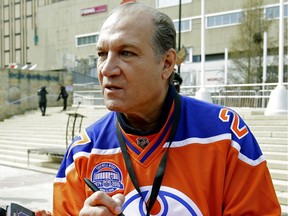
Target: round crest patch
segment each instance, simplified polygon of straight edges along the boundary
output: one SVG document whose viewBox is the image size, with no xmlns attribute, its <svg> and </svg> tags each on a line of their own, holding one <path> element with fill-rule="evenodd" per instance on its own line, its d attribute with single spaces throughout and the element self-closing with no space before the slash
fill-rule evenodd
<svg viewBox="0 0 288 216">
<path fill-rule="evenodd" d="M 93 170 L 91 175 L 91 179 L 94 184 L 101 190 L 107 193 L 111 193 L 117 190 L 122 190 L 124 187 L 122 181 L 122 177 L 123 179 L 122 173 L 118 166 L 113 163 L 109 162 L 105 162 L 98 164 Z"/>
</svg>

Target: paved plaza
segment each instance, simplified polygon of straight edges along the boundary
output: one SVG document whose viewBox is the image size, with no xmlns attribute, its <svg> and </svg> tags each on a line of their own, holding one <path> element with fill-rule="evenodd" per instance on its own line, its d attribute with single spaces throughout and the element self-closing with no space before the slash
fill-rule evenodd
<svg viewBox="0 0 288 216">
<path fill-rule="evenodd" d="M 56 175 L 32 171 L 30 170 L 0 165 L 0 207 L 5 208 L 9 203 L 14 202 L 18 203 L 28 208 L 33 210 L 38 209 L 45 209 L 51 211 L 52 209 L 53 183 L 54 177 Z"/>
</svg>

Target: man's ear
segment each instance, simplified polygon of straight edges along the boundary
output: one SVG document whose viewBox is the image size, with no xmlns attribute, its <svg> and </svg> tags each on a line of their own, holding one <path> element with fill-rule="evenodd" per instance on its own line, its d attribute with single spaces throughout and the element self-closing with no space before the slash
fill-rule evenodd
<svg viewBox="0 0 288 216">
<path fill-rule="evenodd" d="M 175 64 L 176 60 L 176 54 L 177 56 L 175 49 L 171 48 L 172 49 L 169 49 L 166 53 L 163 58 L 164 62 L 162 75 L 164 79 L 169 79 L 170 76 L 174 69 Z"/>
</svg>

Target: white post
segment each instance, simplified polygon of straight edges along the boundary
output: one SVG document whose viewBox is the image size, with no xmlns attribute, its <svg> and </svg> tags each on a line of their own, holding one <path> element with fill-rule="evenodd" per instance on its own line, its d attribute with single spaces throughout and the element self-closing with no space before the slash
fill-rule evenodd
<svg viewBox="0 0 288 216">
<path fill-rule="evenodd" d="M 279 9 L 279 55 L 278 76 L 278 84 L 277 86 L 271 93 L 267 107 L 265 111 L 265 115 L 272 115 L 283 114 L 287 115 L 288 112 L 287 107 L 287 90 L 283 84 L 283 80 L 284 60 L 283 62 L 284 54 L 284 0 L 280 0 Z"/>
<path fill-rule="evenodd" d="M 224 84 L 227 85 L 228 81 L 228 48 L 225 48 L 225 55 L 224 70 Z"/>
<path fill-rule="evenodd" d="M 210 92 L 206 90 L 204 86 L 205 84 L 205 73 L 204 75 L 205 69 L 205 38 L 206 40 L 205 33 L 205 23 L 206 25 L 205 18 L 205 0 L 201 0 L 201 85 L 200 89 L 196 92 L 195 97 L 197 99 L 206 101 L 212 103 L 212 100 Z"/>
<path fill-rule="evenodd" d="M 205 87 L 204 86 L 205 80 L 205 74 L 204 76 L 205 70 L 205 59 L 206 51 L 205 42 L 206 38 L 205 31 L 205 22 L 206 24 L 205 17 L 205 0 L 202 0 L 201 3 L 201 88 Z"/>
<path fill-rule="evenodd" d="M 263 63 L 262 80 L 263 85 L 262 88 L 262 108 L 266 107 L 265 106 L 265 97 L 264 99 L 265 93 L 265 84 L 267 77 L 267 32 L 264 32 L 263 37 Z"/>
<path fill-rule="evenodd" d="M 283 84 L 283 74 L 284 64 L 283 60 L 284 56 L 284 0 L 280 0 L 279 11 L 279 54 L 278 77 L 278 84 L 281 85 Z"/>
</svg>

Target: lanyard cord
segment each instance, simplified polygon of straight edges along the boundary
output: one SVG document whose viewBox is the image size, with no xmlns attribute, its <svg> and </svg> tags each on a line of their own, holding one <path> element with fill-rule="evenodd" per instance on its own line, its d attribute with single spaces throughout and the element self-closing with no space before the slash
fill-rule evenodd
<svg viewBox="0 0 288 216">
<path fill-rule="evenodd" d="M 146 205 L 147 212 L 146 216 L 150 216 L 150 212 L 156 200 L 161 186 L 165 171 L 168 153 L 168 151 L 174 139 L 178 125 L 180 117 L 181 107 L 181 99 L 179 94 L 176 94 L 175 97 L 175 110 L 174 108 L 172 127 L 169 137 L 169 144 L 160 162 L 153 182 L 152 191 L 149 199 L 149 203 L 148 204 L 146 203 L 141 191 L 134 171 L 130 157 L 125 144 L 125 141 L 121 132 L 120 127 L 118 123 L 118 121 L 116 121 L 116 126 L 117 136 L 120 143 L 120 147 L 123 154 L 124 160 L 131 180 L 134 186 L 138 193 L 141 197 Z"/>
</svg>

